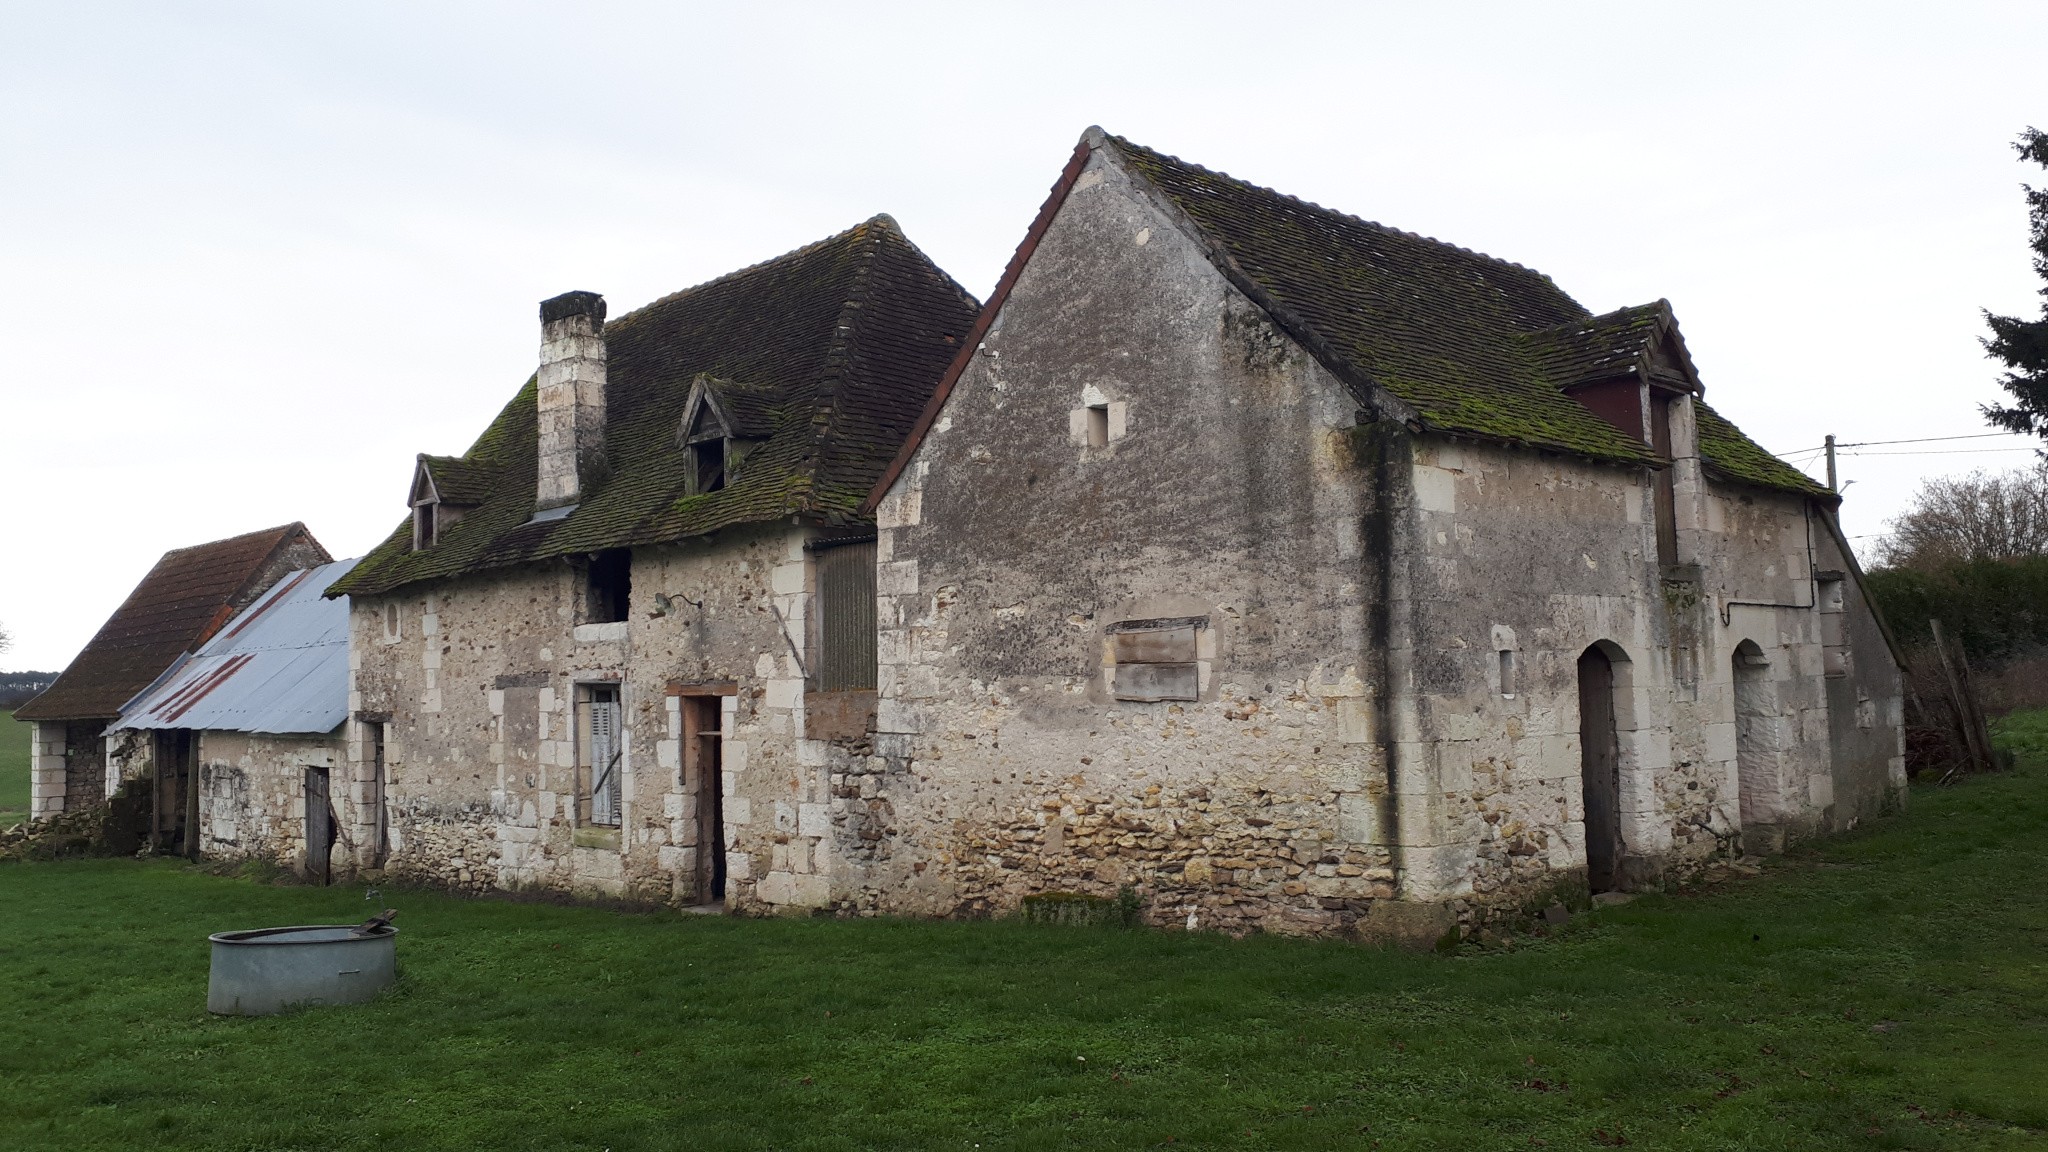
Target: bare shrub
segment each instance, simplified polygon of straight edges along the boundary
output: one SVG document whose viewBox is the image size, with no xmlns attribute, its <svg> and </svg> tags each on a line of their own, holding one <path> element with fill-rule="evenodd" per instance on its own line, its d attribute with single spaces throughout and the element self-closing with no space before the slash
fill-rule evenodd
<svg viewBox="0 0 2048 1152">
<path fill-rule="evenodd" d="M 1888 532 L 1876 548 L 1878 566 L 1927 571 L 1962 562 L 2011 559 L 2048 554 L 2048 461 L 2001 474 L 1979 471 L 1963 477 L 1927 479 L 1907 510 L 1887 523 Z"/>
</svg>

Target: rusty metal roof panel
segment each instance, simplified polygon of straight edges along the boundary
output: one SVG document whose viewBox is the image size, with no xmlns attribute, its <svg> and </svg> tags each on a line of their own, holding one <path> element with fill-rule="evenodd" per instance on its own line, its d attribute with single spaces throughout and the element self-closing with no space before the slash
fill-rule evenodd
<svg viewBox="0 0 2048 1152">
<path fill-rule="evenodd" d="M 331 733 L 347 715 L 348 598 L 323 599 L 324 590 L 352 568 L 356 560 L 344 560 L 290 573 L 233 619 L 203 647 L 165 677 L 127 703 L 115 728 L 219 730 L 267 734 Z"/>
</svg>

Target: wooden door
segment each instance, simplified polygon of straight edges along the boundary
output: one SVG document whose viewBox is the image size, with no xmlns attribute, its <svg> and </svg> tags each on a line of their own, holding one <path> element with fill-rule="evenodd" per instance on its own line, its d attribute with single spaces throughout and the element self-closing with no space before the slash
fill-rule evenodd
<svg viewBox="0 0 2048 1152">
<path fill-rule="evenodd" d="M 323 885 L 329 883 L 331 868 L 331 847 L 335 839 L 331 807 L 329 801 L 329 773 L 325 768 L 307 768 L 305 779 L 306 872 L 308 879 Z"/>
<path fill-rule="evenodd" d="M 694 864 L 694 900 L 700 904 L 723 902 L 726 889 L 726 867 L 723 818 L 723 783 L 720 697 L 714 696 L 687 696 L 683 698 L 684 740 L 684 788 L 694 802 L 696 852 Z"/>
<path fill-rule="evenodd" d="M 1613 668 L 1607 656 L 1595 646 L 1583 652 L 1578 662 L 1585 833 L 1589 887 L 1595 894 L 1615 887 L 1615 872 L 1621 852 L 1619 809 L 1619 752 L 1615 721 Z"/>
<path fill-rule="evenodd" d="M 154 852 L 197 858 L 199 845 L 197 830 L 199 801 L 196 777 L 193 767 L 192 733 L 184 730 L 162 730 L 155 734 L 152 759 L 153 777 L 151 823 L 151 847 Z"/>
</svg>

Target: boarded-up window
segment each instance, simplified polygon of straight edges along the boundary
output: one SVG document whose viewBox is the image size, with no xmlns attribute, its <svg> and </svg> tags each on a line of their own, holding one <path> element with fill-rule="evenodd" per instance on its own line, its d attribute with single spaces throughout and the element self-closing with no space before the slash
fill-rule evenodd
<svg viewBox="0 0 2048 1152">
<path fill-rule="evenodd" d="M 1197 658 L 1198 632 L 1208 624 L 1206 617 L 1124 621 L 1110 627 L 1115 662 L 1114 693 L 1118 700 L 1146 702 L 1169 701 L 1192 701 L 1199 698 L 1200 680 Z"/>
<path fill-rule="evenodd" d="M 819 612 L 818 690 L 822 691 L 873 690 L 877 682 L 876 629 L 876 546 L 872 540 L 817 548 L 814 552 Z"/>
<path fill-rule="evenodd" d="M 621 822 L 623 757 L 619 689 L 613 686 L 590 685 L 580 689 L 580 724 L 582 740 L 581 773 L 584 786 L 584 816 L 591 825 L 618 826 Z"/>
</svg>

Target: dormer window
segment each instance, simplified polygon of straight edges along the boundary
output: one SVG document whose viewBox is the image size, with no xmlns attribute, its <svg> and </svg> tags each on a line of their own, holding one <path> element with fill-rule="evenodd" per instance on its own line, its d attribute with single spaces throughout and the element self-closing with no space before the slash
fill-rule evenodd
<svg viewBox="0 0 2048 1152">
<path fill-rule="evenodd" d="M 413 551 L 423 551 L 435 547 L 441 534 L 455 525 L 466 512 L 481 502 L 488 480 L 473 463 L 457 457 L 430 457 L 422 454 L 418 460 L 408 500 L 413 520 Z"/>
<path fill-rule="evenodd" d="M 706 494 L 723 490 L 750 448 L 771 436 L 781 410 L 774 391 L 700 375 L 694 382 L 678 433 L 678 445 L 688 455 L 687 487 L 691 494 Z"/>
<path fill-rule="evenodd" d="M 438 509 L 441 497 L 425 458 L 421 458 L 416 467 L 415 477 L 409 497 L 413 518 L 413 551 L 422 551 L 432 548 L 437 542 L 439 524 Z"/>
</svg>

